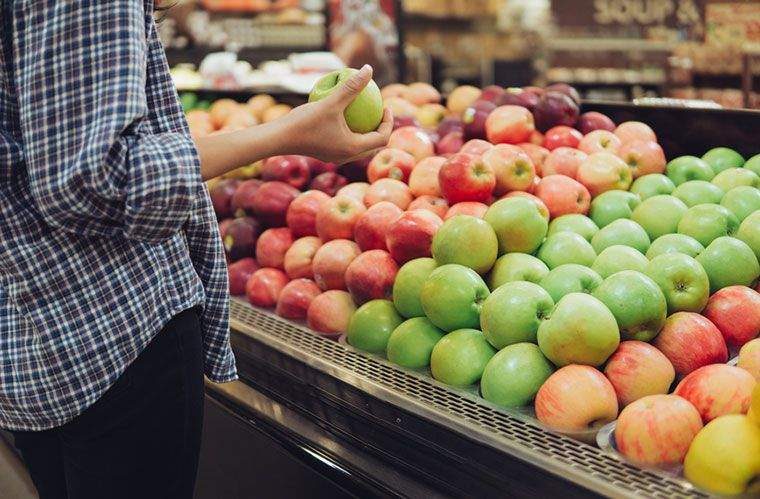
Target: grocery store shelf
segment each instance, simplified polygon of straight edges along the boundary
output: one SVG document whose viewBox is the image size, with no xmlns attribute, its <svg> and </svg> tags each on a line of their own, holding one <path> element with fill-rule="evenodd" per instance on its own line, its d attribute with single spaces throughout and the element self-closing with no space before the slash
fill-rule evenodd
<svg viewBox="0 0 760 499">
<path fill-rule="evenodd" d="M 231 324 L 233 330 L 360 390 L 380 400 L 401 408 L 424 419 L 435 422 L 468 439 L 518 459 L 548 473 L 595 493 L 612 497 L 628 497 L 633 496 L 678 498 L 707 497 L 686 482 L 670 476 L 640 469 L 622 462 L 595 447 L 546 430 L 536 421 L 523 413 L 496 408 L 472 393 L 447 387 L 423 375 L 396 367 L 382 359 L 365 355 L 338 343 L 320 337 L 308 329 L 282 319 L 268 312 L 255 309 L 239 299 L 232 299 Z"/>
<path fill-rule="evenodd" d="M 629 52 L 633 51 L 650 52 L 670 52 L 677 44 L 672 42 L 654 41 L 639 39 L 617 38 L 550 38 L 546 41 L 548 50 L 559 51 L 586 51 L 603 52 L 618 51 Z"/>
</svg>

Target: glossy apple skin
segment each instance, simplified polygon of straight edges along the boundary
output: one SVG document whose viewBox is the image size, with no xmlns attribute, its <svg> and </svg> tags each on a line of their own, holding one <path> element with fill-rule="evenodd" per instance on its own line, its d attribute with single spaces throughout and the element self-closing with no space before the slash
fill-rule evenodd
<svg viewBox="0 0 760 499">
<path fill-rule="evenodd" d="M 307 313 L 307 322 L 309 327 L 313 330 L 325 335 L 333 335 L 343 334 L 347 332 L 350 319 L 356 309 L 355 305 L 349 293 L 341 290 L 328 290 L 314 298 L 309 306 Z"/>
<path fill-rule="evenodd" d="M 760 259 L 760 212 L 755 212 L 744 219 L 741 224 L 736 234 L 736 237 L 744 242 L 752 249 L 759 261 Z"/>
<path fill-rule="evenodd" d="M 596 130 L 586 135 L 581 141 L 578 146 L 578 149 L 589 155 L 601 152 L 605 152 L 613 154 L 617 154 L 622 144 L 619 138 L 609 131 L 603 130 Z"/>
<path fill-rule="evenodd" d="M 720 188 L 709 182 L 702 180 L 691 180 L 681 184 L 673 191 L 673 195 L 683 201 L 689 208 L 700 204 L 709 203 L 716 204 L 720 203 L 725 193 Z"/>
<path fill-rule="evenodd" d="M 363 203 L 367 190 L 369 189 L 369 184 L 365 182 L 352 182 L 340 188 L 336 193 L 335 197 L 344 196 L 351 197 Z"/>
<path fill-rule="evenodd" d="M 760 176 L 753 172 L 753 171 L 742 168 L 730 168 L 715 175 L 711 182 L 725 192 L 727 192 L 735 187 L 744 186 L 756 187 L 760 186 Z"/>
<path fill-rule="evenodd" d="M 637 121 L 629 121 L 620 124 L 614 131 L 615 135 L 620 139 L 622 143 L 628 143 L 636 141 L 648 141 L 657 142 L 657 137 L 653 130 L 647 124 Z"/>
<path fill-rule="evenodd" d="M 548 267 L 540 260 L 534 256 L 521 253 L 508 253 L 498 258 L 495 263 L 489 275 L 488 283 L 491 290 L 495 290 L 508 282 L 523 281 L 538 283 L 549 273 Z"/>
<path fill-rule="evenodd" d="M 503 285 L 493 291 L 485 300 L 482 307 L 480 317 L 480 327 L 489 343 L 498 350 L 510 345 L 523 342 L 536 343 L 536 334 L 542 320 L 549 315 L 554 307 L 554 302 L 548 292 L 536 284 L 529 282 L 511 282 Z"/>
<path fill-rule="evenodd" d="M 445 157 L 460 152 L 465 142 L 464 135 L 461 130 L 454 130 L 442 136 L 440 140 L 436 143 L 435 148 L 436 154 Z"/>
<path fill-rule="evenodd" d="M 295 240 L 286 253 L 284 259 L 284 270 L 290 279 L 306 278 L 313 279 L 312 261 L 315 254 L 322 244 L 321 238 L 313 236 L 308 236 Z"/>
<path fill-rule="evenodd" d="M 497 352 L 485 367 L 480 384 L 481 392 L 484 399 L 503 407 L 523 407 L 529 405 L 542 385 L 554 371 L 553 366 L 543 355 L 535 344 L 527 343 L 518 343 L 507 347 Z"/>
<path fill-rule="evenodd" d="M 245 294 L 245 287 L 246 283 L 253 273 L 260 268 L 258 264 L 254 258 L 244 258 L 233 263 L 228 266 L 229 288 L 231 296 L 236 296 Z"/>
<path fill-rule="evenodd" d="M 422 286 L 427 278 L 438 265 L 433 258 L 419 258 L 406 263 L 399 269 L 394 282 L 392 291 L 394 304 L 401 315 L 406 318 L 421 317 L 425 316 L 420 297 Z"/>
<path fill-rule="evenodd" d="M 386 239 L 386 235 L 389 228 L 403 213 L 399 207 L 388 201 L 382 201 L 369 207 L 366 212 L 360 216 L 354 228 L 354 238 L 359 247 L 363 251 L 367 251 L 375 249 L 387 250 Z"/>
<path fill-rule="evenodd" d="M 415 317 L 405 321 L 392 332 L 387 345 L 387 357 L 389 361 L 395 364 L 412 369 L 421 369 L 429 367 L 432 351 L 438 341 L 443 338 L 444 333 L 423 317 Z"/>
<path fill-rule="evenodd" d="M 627 190 L 630 186 L 632 182 L 632 174 L 630 169 L 625 162 L 613 154 L 604 152 L 592 154 L 580 165 L 576 174 L 576 179 L 588 189 L 593 198 L 604 192 L 611 190 Z"/>
<path fill-rule="evenodd" d="M 615 430 L 615 439 L 619 452 L 631 461 L 644 466 L 676 466 L 683 462 L 692 442 L 703 426 L 699 413 L 689 402 L 678 396 L 661 394 L 647 396 L 632 403 L 620 412 Z"/>
<path fill-rule="evenodd" d="M 442 219 L 449 210 L 449 206 L 445 199 L 439 197 L 424 195 L 417 198 L 409 204 L 406 211 L 423 210 L 431 212 Z"/>
<path fill-rule="evenodd" d="M 681 200 L 674 196 L 668 195 L 659 195 L 648 198 L 640 203 L 634 210 L 630 218 L 643 227 L 652 241 L 664 235 L 676 233 L 678 225 L 684 214 L 687 212 L 688 208 Z"/>
<path fill-rule="evenodd" d="M 729 286 L 718 291 L 711 296 L 703 313 L 721 332 L 729 348 L 738 348 L 760 335 L 760 293 L 751 288 L 744 286 Z"/>
<path fill-rule="evenodd" d="M 497 237 L 492 227 L 485 221 L 476 217 L 461 215 L 447 220 L 438 230 L 433 239 L 432 248 L 432 255 L 440 265 L 455 263 L 471 268 L 480 274 L 484 274 L 490 270 L 496 260 L 498 249 Z"/>
<path fill-rule="evenodd" d="M 569 365 L 559 369 L 549 377 L 536 394 L 535 403 L 536 416 L 543 424 L 554 430 L 569 432 L 598 428 L 614 420 L 618 414 L 618 404 L 614 389 L 605 376 L 595 368 L 583 365 Z"/>
<path fill-rule="evenodd" d="M 275 228 L 264 231 L 259 238 L 256 245 L 256 257 L 258 262 L 261 267 L 269 267 L 283 269 L 284 259 L 286 253 L 292 244 L 295 238 L 294 238 L 291 230 L 287 228 Z"/>
<path fill-rule="evenodd" d="M 584 135 L 574 128 L 567 126 L 556 126 L 546 131 L 544 138 L 543 147 L 551 151 L 560 147 L 577 148 Z"/>
<path fill-rule="evenodd" d="M 601 253 L 605 248 L 615 245 L 623 245 L 633 247 L 644 255 L 650 246 L 649 237 L 645 230 L 639 225 L 631 220 L 622 218 L 614 221 L 600 229 L 593 237 L 591 243 L 597 254 Z"/>
<path fill-rule="evenodd" d="M 261 178 L 265 181 L 280 181 L 286 183 L 299 190 L 304 188 L 308 183 L 311 177 L 311 173 L 309 163 L 309 158 L 304 156 L 292 155 L 286 155 L 282 156 L 274 156 L 267 159 L 264 163 L 261 170 Z"/>
<path fill-rule="evenodd" d="M 495 188 L 493 192 L 496 197 L 511 191 L 527 191 L 533 183 L 536 176 L 535 168 L 531 159 L 521 148 L 508 144 L 499 144 L 483 154 L 482 161 L 489 166 L 494 173 L 496 180 Z"/>
<path fill-rule="evenodd" d="M 680 312 L 701 312 L 707 303 L 709 294 L 709 278 L 703 267 L 693 258 L 683 253 L 671 252 L 654 257 L 645 268 L 644 273 L 654 280 L 664 293 L 668 306 L 669 313 Z"/>
<path fill-rule="evenodd" d="M 614 387 L 621 407 L 625 407 L 635 401 L 647 396 L 659 394 L 667 394 L 675 378 L 675 369 L 666 356 L 651 344 L 641 341 L 630 340 L 621 342 L 618 348 L 608 360 L 604 372 Z"/>
<path fill-rule="evenodd" d="M 631 218 L 633 211 L 641 202 L 639 197 L 635 194 L 621 190 L 611 190 L 603 193 L 595 198 L 591 203 L 589 217 L 596 223 L 599 228 L 603 228 L 616 220 L 623 218 Z"/>
<path fill-rule="evenodd" d="M 760 189 L 748 186 L 738 186 L 727 192 L 720 201 L 721 205 L 729 209 L 738 219 L 740 223 L 749 216 L 756 212 L 760 212 Z"/>
<path fill-rule="evenodd" d="M 438 156 L 433 156 L 420 161 L 413 169 L 409 178 L 409 186 L 411 194 L 415 197 L 419 197 L 425 195 L 440 197 L 441 193 L 438 176 L 441 166 L 446 162 L 446 158 Z"/>
<path fill-rule="evenodd" d="M 676 188 L 672 181 L 666 176 L 662 174 L 648 174 L 635 179 L 630 189 L 631 193 L 638 195 L 641 200 L 657 195 L 668 195 L 674 193 Z"/>
<path fill-rule="evenodd" d="M 648 259 L 638 251 L 631 247 L 620 245 L 615 245 L 606 248 L 598 255 L 591 267 L 595 271 L 603 278 L 605 279 L 621 271 L 631 271 L 644 272 L 649 263 Z"/>
<path fill-rule="evenodd" d="M 261 229 L 260 225 L 256 219 L 249 217 L 235 218 L 225 229 L 225 234 L 223 238 L 224 247 L 228 257 L 232 261 L 247 257 L 254 256 L 254 249 Z"/>
<path fill-rule="evenodd" d="M 386 235 L 386 244 L 391 255 L 400 265 L 415 258 L 430 257 L 432 241 L 435 234 L 444 222 L 435 214 L 427 210 L 412 210 L 404 213 L 391 224 Z"/>
<path fill-rule="evenodd" d="M 540 97 L 533 110 L 533 115 L 535 116 L 536 128 L 543 133 L 553 127 L 562 125 L 567 126 L 574 126 L 578 120 L 579 114 L 578 103 L 563 92 L 551 91 L 546 91 Z"/>
<path fill-rule="evenodd" d="M 490 113 L 486 121 L 486 129 L 488 141 L 494 144 L 506 143 L 509 144 L 516 144 L 528 142 L 531 134 L 535 129 L 535 125 L 533 116 L 530 111 L 523 107 L 510 105 L 505 105 L 497 108 Z"/>
<path fill-rule="evenodd" d="M 447 106 L 453 115 L 460 116 L 464 111 L 464 110 L 481 97 L 482 91 L 478 88 L 473 86 L 466 85 L 455 88 L 450 94 L 447 99 Z"/>
<path fill-rule="evenodd" d="M 318 235 L 323 241 L 327 241 L 335 239 L 350 239 L 353 237 L 354 229 L 358 219 L 367 210 L 362 203 L 350 197 L 338 196 L 323 203 L 317 213 L 315 225 L 316 231 Z"/>
<path fill-rule="evenodd" d="M 312 261 L 312 268 L 315 282 L 323 290 L 332 290 L 330 289 L 342 290 L 346 290 L 345 277 L 345 272 L 350 264 L 361 252 L 359 246 L 353 241 L 342 239 L 338 239 L 327 242 L 316 251 Z"/>
<path fill-rule="evenodd" d="M 732 235 L 738 230 L 739 222 L 735 215 L 726 208 L 716 204 L 699 204 L 688 209 L 683 215 L 677 226 L 678 233 L 689 235 L 706 247 L 715 239 L 722 236 Z"/>
<path fill-rule="evenodd" d="M 517 145 L 526 152 L 531 159 L 536 170 L 536 174 L 540 176 L 544 175 L 542 168 L 545 161 L 551 152 L 544 147 L 531 143 L 521 143 Z"/>
<path fill-rule="evenodd" d="M 756 381 L 750 373 L 738 367 L 721 364 L 714 364 L 701 367 L 687 375 L 676 387 L 674 394 L 684 398 L 690 402 L 696 407 L 705 424 L 718 417 L 729 414 L 746 414 L 750 406 L 752 394 Z"/>
<path fill-rule="evenodd" d="M 246 284 L 246 295 L 248 300 L 252 305 L 270 308 L 275 306 L 282 290 L 289 281 L 285 273 L 279 269 L 269 268 L 261 268 L 255 272 L 249 279 Z"/>
<path fill-rule="evenodd" d="M 412 155 L 405 151 L 399 149 L 387 148 L 378 152 L 369 163 L 367 170 L 367 176 L 370 183 L 374 182 L 381 178 L 391 178 L 406 182 L 415 166 L 416 160 Z"/>
<path fill-rule="evenodd" d="M 458 153 L 450 158 L 441 166 L 438 179 L 442 194 L 450 205 L 465 201 L 487 202 L 490 198 L 496 185 L 496 179 L 493 171 L 480 157 L 464 153 Z"/>
<path fill-rule="evenodd" d="M 677 374 L 683 376 L 707 365 L 726 362 L 728 358 L 728 351 L 724 340 L 717 327 L 704 317 L 696 313 L 688 312 L 678 312 L 668 317 L 660 333 L 652 343 L 671 361 Z"/>
<path fill-rule="evenodd" d="M 431 356 L 431 373 L 435 379 L 449 385 L 463 387 L 469 386 L 479 381 L 486 366 L 496 352 L 485 339 L 482 332 L 475 329 L 459 329 L 444 336 L 433 348 Z"/>
<path fill-rule="evenodd" d="M 752 374 L 756 381 L 760 382 L 760 337 L 744 344 L 740 350 L 738 358 L 737 366 L 747 371 Z"/>
<path fill-rule="evenodd" d="M 435 150 L 434 145 L 428 134 L 419 128 L 418 127 L 403 127 L 393 131 L 388 143 L 389 148 L 399 149 L 412 155 L 418 162 L 425 158 L 435 154 Z"/>
<path fill-rule="evenodd" d="M 358 308 L 351 318 L 347 333 L 347 340 L 349 344 L 361 350 L 373 353 L 381 353 L 385 352 L 390 335 L 404 320 L 396 311 L 392 302 L 384 299 L 375 299 L 365 303 Z"/>
<path fill-rule="evenodd" d="M 354 300 L 358 305 L 374 299 L 391 299 L 394 280 L 399 267 L 389 253 L 382 250 L 371 250 L 361 254 L 352 261 L 347 270 L 345 276 L 346 285 Z"/>
<path fill-rule="evenodd" d="M 533 202 L 536 206 L 539 212 L 548 222 L 550 218 L 549 210 L 545 204 L 541 199 L 534 195 L 530 193 L 522 191 L 511 191 L 500 199 L 521 198 L 527 199 Z M 537 177 L 536 180 L 540 180 Z"/>
<path fill-rule="evenodd" d="M 576 177 L 579 166 L 589 158 L 587 154 L 580 150 L 567 147 L 560 147 L 553 150 L 545 160 L 541 169 L 541 174 L 544 176 L 559 174 L 574 178 Z"/>
<path fill-rule="evenodd" d="M 234 213 L 232 206 L 232 200 L 237 190 L 241 183 L 239 179 L 222 179 L 208 191 L 216 214 L 218 219 L 232 217 Z"/>
<path fill-rule="evenodd" d="M 321 292 L 318 286 L 311 279 L 300 278 L 291 281 L 284 287 L 279 295 L 275 311 L 278 316 L 290 319 L 305 319 L 307 316 L 307 312 L 311 303 Z"/>
<path fill-rule="evenodd" d="M 706 152 L 701 158 L 708 163 L 716 174 L 730 168 L 742 168 L 745 164 L 745 160 L 737 151 L 724 147 L 716 147 Z"/>
<path fill-rule="evenodd" d="M 461 202 L 455 204 L 449 208 L 444 217 L 443 216 L 444 221 L 458 215 L 467 215 L 479 218 L 483 218 L 488 209 L 488 205 L 478 202 Z"/>
<path fill-rule="evenodd" d="M 581 133 L 584 135 L 596 130 L 605 130 L 613 132 L 616 127 L 615 123 L 607 116 L 601 113 L 595 112 L 585 112 L 579 117 L 578 127 Z"/>
<path fill-rule="evenodd" d="M 257 219 L 266 226 L 271 227 L 280 227 L 286 225 L 286 218 L 287 210 L 291 202 L 299 195 L 299 191 L 288 184 L 276 181 L 263 183 L 255 193 L 252 202 L 252 207 Z"/>
<path fill-rule="evenodd" d="M 704 250 L 704 247 L 697 241 L 689 236 L 681 234 L 665 234 L 652 241 L 649 249 L 646 254 L 647 258 L 651 260 L 663 254 L 674 253 L 681 253 L 694 258 Z"/>
<path fill-rule="evenodd" d="M 412 196 L 407 185 L 400 181 L 394 179 L 384 178 L 377 181 L 368 188 L 364 197 L 364 204 L 368 207 L 383 201 L 389 201 L 398 206 L 400 209 L 405 210 L 412 201 Z"/>
<path fill-rule="evenodd" d="M 590 293 L 604 281 L 593 269 L 577 264 L 566 264 L 561 265 L 550 271 L 539 280 L 539 285 L 546 289 L 556 304 L 564 296 L 571 293 Z"/>
<path fill-rule="evenodd" d="M 478 100 L 466 109 L 462 115 L 462 120 L 464 124 L 464 128 L 465 138 L 470 139 L 486 139 L 486 131 L 485 127 L 486 121 L 491 112 L 498 107 L 493 102 L 482 100 Z"/>
<path fill-rule="evenodd" d="M 705 249 L 696 259 L 706 271 L 710 282 L 710 292 L 714 293 L 725 287 L 736 285 L 749 286 L 756 281 L 760 272 L 760 265 L 751 248 L 741 240 L 731 237 L 719 237 L 708 245 Z"/>
<path fill-rule="evenodd" d="M 500 200 L 490 206 L 483 219 L 490 224 L 497 236 L 500 254 L 511 252 L 533 253 L 540 245 L 544 239 L 548 230 L 548 221 L 540 212 L 538 206 L 530 200 L 517 197 Z"/>
<path fill-rule="evenodd" d="M 539 249 L 537 255 L 550 269 L 552 269 L 564 264 L 577 264 L 590 267 L 593 263 L 597 256 L 593 248 L 589 242 L 578 234 L 566 231 L 557 233 L 547 237 Z"/>
<path fill-rule="evenodd" d="M 291 230 L 295 237 L 316 236 L 316 217 L 320 207 L 331 198 L 323 192 L 316 190 L 312 190 L 303 193 L 296 197 L 291 203 L 288 208 L 286 219 L 287 225 Z"/>
<path fill-rule="evenodd" d="M 448 264 L 436 268 L 428 277 L 423 284 L 420 293 L 421 304 L 425 314 L 433 324 L 445 331 L 452 331 L 457 329 L 478 327 L 480 323 L 479 319 L 482 302 L 486 299 L 490 292 L 480 276 L 472 269 L 456 264 Z"/>
<path fill-rule="evenodd" d="M 624 143 L 618 151 L 618 155 L 630 168 L 634 179 L 647 174 L 660 174 L 664 173 L 666 165 L 666 160 L 664 152 L 659 144 L 653 141 L 634 140 L 634 141 Z"/>
<path fill-rule="evenodd" d="M 477 156 L 481 156 L 493 147 L 493 144 L 485 140 L 479 139 L 471 139 L 464 144 L 458 153 L 467 154 L 471 154 Z"/>
<path fill-rule="evenodd" d="M 669 161 L 666 166 L 666 174 L 673 182 L 677 186 L 688 181 L 695 180 L 711 181 L 715 174 L 709 165 L 701 159 L 693 156 L 682 156 Z"/>
<path fill-rule="evenodd" d="M 356 133 L 366 133 L 376 130 L 380 124 L 383 116 L 383 98 L 380 90 L 373 79 L 367 85 L 344 110 L 344 115 L 346 123 L 351 130 Z M 316 82 L 309 96 L 309 102 L 319 101 L 327 97 L 359 71 L 352 68 L 344 68 L 325 75 Z"/>
<path fill-rule="evenodd" d="M 250 179 L 241 182 L 235 190 L 230 202 L 231 211 L 233 212 L 236 217 L 249 216 L 253 216 L 254 214 L 252 203 L 253 203 L 253 198 L 255 193 L 263 183 L 261 179 Z"/>
<path fill-rule="evenodd" d="M 555 218 L 563 215 L 576 213 L 581 214 L 587 214 L 591 201 L 591 197 L 589 192 L 585 186 L 573 179 L 564 175 L 550 175 L 542 178 L 535 190 L 535 195 L 545 204 L 549 211 L 551 218 Z"/>
<path fill-rule="evenodd" d="M 548 235 L 552 235 L 559 232 L 569 231 L 580 235 L 589 242 L 600 228 L 589 218 L 584 215 L 576 214 L 569 214 L 553 219 L 549 225 Z"/>
</svg>

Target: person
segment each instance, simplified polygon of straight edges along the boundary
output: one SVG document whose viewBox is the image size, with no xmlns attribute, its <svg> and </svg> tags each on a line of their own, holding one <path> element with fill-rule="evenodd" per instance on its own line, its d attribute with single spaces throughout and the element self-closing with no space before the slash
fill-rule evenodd
<svg viewBox="0 0 760 499">
<path fill-rule="evenodd" d="M 152 0 L 0 0 L 0 359 L 0 426 L 11 431 L 41 498 L 191 498 L 198 462 L 203 405 L 203 375 L 216 383 L 236 380 L 235 361 L 229 344 L 227 279 L 225 261 L 213 210 L 203 181 L 266 157 L 286 153 L 311 155 L 326 161 L 341 162 L 386 145 L 393 124 L 389 111 L 378 130 L 361 136 L 350 131 L 342 112 L 372 77 L 367 66 L 327 99 L 295 108 L 289 115 L 271 123 L 192 142 L 156 31 Z"/>
</svg>

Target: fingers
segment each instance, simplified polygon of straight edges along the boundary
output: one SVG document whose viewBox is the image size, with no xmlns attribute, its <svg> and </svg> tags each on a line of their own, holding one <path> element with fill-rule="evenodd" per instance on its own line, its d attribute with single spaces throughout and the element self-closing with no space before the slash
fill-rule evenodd
<svg viewBox="0 0 760 499">
<path fill-rule="evenodd" d="M 335 103 L 343 109 L 351 103 L 361 91 L 365 88 L 372 78 L 373 72 L 372 66 L 364 65 L 361 69 L 347 80 L 332 94 Z"/>
<path fill-rule="evenodd" d="M 376 131 L 361 135 L 357 135 L 357 139 L 361 148 L 366 151 L 386 147 L 393 129 L 393 114 L 389 107 L 384 109 L 383 119 L 380 125 Z"/>
</svg>

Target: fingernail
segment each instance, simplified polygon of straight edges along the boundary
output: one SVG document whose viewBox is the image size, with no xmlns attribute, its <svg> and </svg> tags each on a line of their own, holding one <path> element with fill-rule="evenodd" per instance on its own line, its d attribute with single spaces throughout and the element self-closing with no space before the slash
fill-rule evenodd
<svg viewBox="0 0 760 499">
<path fill-rule="evenodd" d="M 372 69 L 372 68 L 369 64 L 365 64 L 360 70 L 361 74 L 365 74 L 371 71 Z"/>
</svg>

